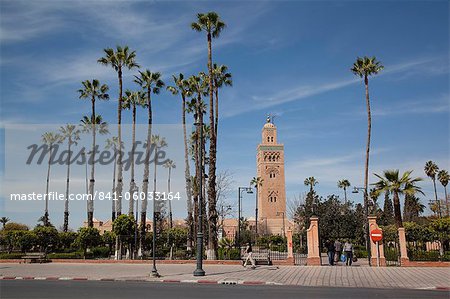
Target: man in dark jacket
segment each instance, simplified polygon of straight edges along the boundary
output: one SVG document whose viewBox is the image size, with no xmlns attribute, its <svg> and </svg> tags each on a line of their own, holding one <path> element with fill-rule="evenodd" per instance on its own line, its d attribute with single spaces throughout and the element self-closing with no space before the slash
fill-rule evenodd
<svg viewBox="0 0 450 299">
<path fill-rule="evenodd" d="M 328 255 L 328 259 L 329 265 L 333 266 L 334 265 L 334 261 L 335 247 L 333 242 L 329 240 L 327 240 L 325 244 L 325 246 L 327 250 Z"/>
</svg>

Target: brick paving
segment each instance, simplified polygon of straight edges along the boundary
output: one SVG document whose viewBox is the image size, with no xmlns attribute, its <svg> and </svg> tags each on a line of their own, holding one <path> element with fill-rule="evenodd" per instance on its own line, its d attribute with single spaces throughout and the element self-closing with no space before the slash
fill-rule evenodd
<svg viewBox="0 0 450 299">
<path fill-rule="evenodd" d="M 312 286 L 344 287 L 383 288 L 434 289 L 450 289 L 450 268 L 441 268 L 409 267 L 405 268 L 391 267 L 384 267 L 380 268 L 372 267 L 354 266 L 350 267 L 342 266 L 333 267 L 327 266 L 316 267 L 298 266 L 259 266 L 254 270 L 236 265 L 204 265 L 205 277 L 194 277 L 192 273 L 196 266 L 192 264 L 163 264 L 157 265 L 161 278 L 150 278 L 151 264 L 100 264 L 78 263 L 55 263 L 33 264 L 0 263 L 0 279 L 46 279 L 67 280 L 71 279 L 80 280 L 86 279 L 91 280 L 136 280 L 174 282 L 220 283 L 239 284 L 274 284 Z"/>
</svg>

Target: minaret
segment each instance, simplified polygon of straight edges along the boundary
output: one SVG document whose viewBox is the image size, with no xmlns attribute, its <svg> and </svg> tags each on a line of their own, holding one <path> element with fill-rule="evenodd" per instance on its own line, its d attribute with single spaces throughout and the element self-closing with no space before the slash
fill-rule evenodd
<svg viewBox="0 0 450 299">
<path fill-rule="evenodd" d="M 262 186 L 258 188 L 258 205 L 259 213 L 258 217 L 259 229 L 262 233 L 279 234 L 283 234 L 283 216 L 286 221 L 286 201 L 285 184 L 284 161 L 284 145 L 277 142 L 277 129 L 270 117 L 267 117 L 267 121 L 264 125 L 262 131 L 262 141 L 257 148 L 257 176 L 262 178 Z"/>
</svg>

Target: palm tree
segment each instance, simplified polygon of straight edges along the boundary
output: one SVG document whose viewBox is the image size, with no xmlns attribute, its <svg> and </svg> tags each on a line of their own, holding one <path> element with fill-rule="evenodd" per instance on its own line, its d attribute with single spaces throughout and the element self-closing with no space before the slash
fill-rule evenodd
<svg viewBox="0 0 450 299">
<path fill-rule="evenodd" d="M 186 104 L 186 97 L 190 97 L 191 95 L 188 82 L 184 79 L 184 75 L 181 73 L 177 76 L 173 75 L 174 86 L 168 86 L 167 89 L 169 91 L 174 95 L 180 94 L 182 99 L 182 118 L 183 132 L 184 146 L 185 168 L 185 185 L 187 197 L 187 208 L 188 212 L 187 219 L 187 223 L 189 231 L 188 234 L 187 251 L 190 252 L 191 250 L 193 239 L 193 223 L 192 188 L 189 159 L 188 149 L 188 145 L 186 127 L 186 113 L 187 109 Z"/>
<path fill-rule="evenodd" d="M 263 185 L 263 181 L 265 181 L 260 177 L 253 177 L 250 183 L 250 186 L 254 186 L 256 189 L 256 197 L 255 216 L 255 233 L 257 237 L 258 235 L 258 223 L 259 225 L 258 218 L 258 189 Z"/>
<path fill-rule="evenodd" d="M 10 219 L 6 217 L 1 217 L 0 220 L 0 224 L 1 222 L 4 230 L 6 223 L 10 221 Z"/>
<path fill-rule="evenodd" d="M 49 148 L 49 152 L 48 167 L 47 172 L 46 187 L 45 208 L 43 219 L 44 226 L 48 226 L 49 224 L 48 202 L 49 190 L 50 173 L 50 169 L 52 162 L 52 155 L 53 147 L 58 145 L 56 144 L 61 143 L 61 137 L 59 134 L 51 132 L 47 132 L 42 135 L 42 142 Z"/>
<path fill-rule="evenodd" d="M 106 66 L 110 66 L 117 72 L 118 76 L 119 86 L 118 113 L 118 143 L 122 145 L 121 124 L 122 100 L 122 93 L 123 89 L 122 76 L 123 69 L 126 68 L 130 70 L 134 68 L 139 68 L 139 65 L 135 61 L 136 55 L 135 51 L 130 51 L 128 46 L 122 47 L 117 45 L 116 50 L 109 48 L 104 49 L 105 56 L 98 59 L 98 63 L 102 64 Z M 122 150 L 119 150 L 117 165 L 118 169 L 117 173 L 118 177 L 117 184 L 117 189 L 115 194 L 116 200 L 116 214 L 117 216 L 121 215 L 121 205 L 123 184 L 122 179 L 123 181 L 122 154 L 123 154 Z"/>
<path fill-rule="evenodd" d="M 219 116 L 218 109 L 219 105 L 218 94 L 218 90 L 223 86 L 232 86 L 232 77 L 231 73 L 228 73 L 228 68 L 226 65 L 222 65 L 218 66 L 218 65 L 214 63 L 213 68 L 213 78 L 215 98 L 215 122 L 214 127 L 216 138 L 217 140 L 218 124 L 218 120 Z"/>
<path fill-rule="evenodd" d="M 319 182 L 312 176 L 313 177 L 309 177 L 305 179 L 304 184 L 306 186 L 310 186 L 310 192 L 312 192 L 315 185 L 317 185 Z"/>
<path fill-rule="evenodd" d="M 134 82 L 141 86 L 146 93 L 147 97 L 147 102 L 145 106 L 148 110 L 148 126 L 147 130 L 146 153 L 145 157 L 144 170 L 143 185 L 142 190 L 144 197 L 142 200 L 141 209 L 141 222 L 140 227 L 141 231 L 140 238 L 140 248 L 142 248 L 143 237 L 145 236 L 146 219 L 147 207 L 148 203 L 147 196 L 148 192 L 150 155 L 151 142 L 152 130 L 152 121 L 153 117 L 152 112 L 152 107 L 151 94 L 159 94 L 161 89 L 165 85 L 161 78 L 161 73 L 157 72 L 152 72 L 147 69 L 144 71 L 140 71 L 139 76 L 135 76 Z"/>
<path fill-rule="evenodd" d="M 171 169 L 175 169 L 176 167 L 176 165 L 174 161 L 169 159 L 162 166 L 168 169 L 168 190 L 169 202 L 168 200 L 169 206 L 169 226 L 171 230 L 173 226 L 172 212 L 172 209 L 170 197 L 170 192 L 171 173 Z"/>
<path fill-rule="evenodd" d="M 449 217 L 450 215 L 448 197 L 447 192 L 447 188 L 446 188 L 450 179 L 450 175 L 449 175 L 448 171 L 444 170 L 440 170 L 437 176 L 441 184 L 444 188 L 445 199 L 446 209 L 446 216 Z"/>
<path fill-rule="evenodd" d="M 346 192 L 347 188 L 351 186 L 351 185 L 348 179 L 343 179 L 339 181 L 338 182 L 337 184 L 338 188 L 342 188 L 344 191 L 345 204 L 346 202 L 347 204 L 347 194 Z"/>
<path fill-rule="evenodd" d="M 134 178 L 135 178 L 135 160 L 134 160 L 136 145 L 136 106 L 147 106 L 147 101 L 143 92 L 141 91 L 133 92 L 129 90 L 126 90 L 125 95 L 123 99 L 122 106 L 123 104 L 123 109 L 132 111 L 132 137 L 131 160 L 131 170 L 130 191 L 129 210 L 128 214 L 133 217 L 134 213 L 134 194 L 136 191 L 136 186 Z"/>
<path fill-rule="evenodd" d="M 436 181 L 436 176 L 439 170 L 439 168 L 433 161 L 429 161 L 427 162 L 426 163 L 424 169 L 426 175 L 432 180 L 434 189 L 435 199 L 436 204 L 437 202 L 438 209 L 438 213 L 439 217 L 442 217 L 442 213 L 440 203 L 437 196 Z"/>
<path fill-rule="evenodd" d="M 111 139 L 107 139 L 105 148 L 108 149 L 113 149 L 114 157 L 113 176 L 113 180 L 112 178 L 113 183 L 112 192 L 111 194 L 114 194 L 115 190 L 116 174 L 117 154 L 117 152 L 119 148 L 118 137 L 112 137 Z M 116 219 L 115 206 L 115 201 L 111 199 L 112 205 L 112 216 L 111 220 L 112 222 Z M 121 151 L 123 148 L 123 143 L 121 147 Z"/>
<path fill-rule="evenodd" d="M 81 99 L 87 99 L 91 100 L 91 106 L 92 110 L 91 119 L 90 125 L 92 125 L 92 149 L 90 159 L 91 163 L 91 176 L 89 186 L 89 193 L 92 199 L 94 192 L 95 176 L 94 178 L 95 171 L 95 167 L 94 163 L 95 159 L 96 135 L 96 121 L 95 104 L 96 100 L 108 100 L 109 96 L 107 92 L 109 88 L 106 84 L 100 85 L 99 81 L 95 79 L 91 81 L 87 80 L 82 82 L 84 88 L 78 90 L 80 100 Z M 88 213 L 88 227 L 93 227 L 93 215 Z M 93 206 L 93 200 L 92 203 Z"/>
<path fill-rule="evenodd" d="M 156 193 L 157 183 L 157 169 L 158 163 L 157 159 L 158 155 L 158 150 L 167 146 L 165 138 L 158 135 L 152 135 L 151 142 L 154 147 L 154 174 L 153 197 L 152 199 L 153 203 L 153 232 L 152 241 L 153 267 L 152 274 L 160 276 L 157 274 L 156 265 L 155 258 L 156 258 L 155 254 L 156 242 L 156 235 L 157 217 L 159 220 L 162 207 L 160 204 L 156 205 L 157 199 Z M 162 203 L 159 200 L 158 203 Z"/>
<path fill-rule="evenodd" d="M 388 191 L 393 194 L 394 212 L 395 222 L 397 227 L 403 227 L 399 195 L 404 194 L 413 195 L 417 193 L 424 194 L 420 187 L 416 186 L 416 183 L 422 181 L 422 178 L 412 178 L 411 175 L 412 171 L 406 171 L 400 178 L 399 174 L 399 170 L 387 170 L 383 172 L 383 176 L 376 174 L 374 175 L 381 180 L 374 184 L 378 194 Z"/>
<path fill-rule="evenodd" d="M 80 132 L 75 125 L 71 124 L 66 124 L 68 125 L 60 127 L 61 141 L 67 140 L 68 146 L 67 169 L 66 192 L 65 205 L 64 214 L 64 218 L 63 231 L 66 232 L 68 231 L 69 207 L 69 184 L 70 174 L 71 156 L 72 155 L 71 148 L 72 144 L 77 145 L 77 141 L 81 138 L 79 136 Z"/>
<path fill-rule="evenodd" d="M 91 164 L 91 177 L 89 187 L 89 200 L 87 200 L 87 219 L 88 227 L 93 227 L 94 200 L 94 184 L 95 170 L 94 166 L 95 158 L 95 153 L 96 149 L 95 140 L 96 132 L 102 135 L 109 133 L 107 123 L 103 121 L 102 116 L 100 115 L 96 115 L 95 118 L 91 115 L 90 117 L 84 116 L 80 121 L 82 129 L 81 128 L 82 132 L 87 133 L 92 133 L 93 137 L 93 145 L 88 162 L 87 163 Z"/>
<path fill-rule="evenodd" d="M 217 234 L 217 222 L 216 199 L 216 155 L 217 147 L 215 130 L 213 94 L 213 76 L 212 53 L 212 38 L 217 38 L 226 25 L 220 18 L 216 12 L 209 12 L 204 14 L 202 13 L 197 14 L 197 22 L 192 22 L 191 27 L 192 29 L 199 32 L 206 31 L 208 50 L 208 62 L 209 96 L 210 99 L 209 104 L 210 137 L 209 158 L 208 188 L 209 208 L 209 222 L 208 247 L 213 250 L 213 258 L 215 259 L 218 247 Z"/>
<path fill-rule="evenodd" d="M 371 115 L 369 95 L 369 83 L 368 78 L 379 73 L 384 67 L 381 62 L 377 61 L 375 57 L 368 57 L 366 56 L 362 58 L 358 57 L 351 70 L 353 73 L 361 78 L 364 78 L 365 90 L 366 102 L 368 117 L 368 132 L 367 137 L 366 156 L 365 167 L 364 190 L 364 198 L 365 212 L 367 215 L 368 207 L 368 186 L 369 158 L 371 135 Z"/>
</svg>

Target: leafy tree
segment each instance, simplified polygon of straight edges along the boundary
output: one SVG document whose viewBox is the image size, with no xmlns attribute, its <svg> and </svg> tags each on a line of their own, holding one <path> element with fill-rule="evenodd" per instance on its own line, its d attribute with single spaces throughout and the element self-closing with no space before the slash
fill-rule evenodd
<svg viewBox="0 0 450 299">
<path fill-rule="evenodd" d="M 420 178 L 414 178 L 410 177 L 412 171 L 406 171 L 400 178 L 399 174 L 399 170 L 385 170 L 382 176 L 376 174 L 374 175 L 381 180 L 374 184 L 376 189 L 378 193 L 389 191 L 393 194 L 394 210 L 395 222 L 398 227 L 402 227 L 402 218 L 400 204 L 400 200 L 399 195 L 404 194 L 415 195 L 413 194 L 419 193 L 423 194 L 420 187 L 416 186 L 416 183 L 423 180 Z"/>
<path fill-rule="evenodd" d="M 19 247 L 22 252 L 24 253 L 29 250 L 35 246 L 37 241 L 37 237 L 33 231 L 15 231 L 15 236 L 14 236 L 17 247 Z"/>
<path fill-rule="evenodd" d="M 368 125 L 367 138 L 366 155 L 365 168 L 364 191 L 364 206 L 368 208 L 368 184 L 369 174 L 368 176 L 369 168 L 369 157 L 371 137 L 371 112 L 369 94 L 369 77 L 377 74 L 385 68 L 380 61 L 377 61 L 375 56 L 371 57 L 364 56 L 363 58 L 357 57 L 357 59 L 350 70 L 357 76 L 364 79 L 366 104 L 368 116 Z"/>
<path fill-rule="evenodd" d="M 114 233 L 109 231 L 105 231 L 101 237 L 102 237 L 102 243 L 107 246 L 108 246 L 109 250 L 109 254 L 111 254 L 113 246 L 114 246 L 115 239 L 116 237 Z"/>
<path fill-rule="evenodd" d="M 134 237 L 135 225 L 135 220 L 133 217 L 126 215 L 120 215 L 114 220 L 112 230 L 116 237 L 116 251 L 117 251 L 116 255 L 119 260 L 121 258 L 122 246 L 123 243 L 130 243 L 132 235 Z"/>
<path fill-rule="evenodd" d="M 49 250 L 49 248 L 56 248 L 59 241 L 59 236 L 58 232 L 54 227 L 50 226 L 38 226 L 32 231 L 35 233 L 37 242 L 36 242 L 40 247 L 41 251 L 45 252 L 46 254 Z"/>
<path fill-rule="evenodd" d="M 90 227 L 83 227 L 78 230 L 77 239 L 76 237 L 75 244 L 78 246 L 83 250 L 83 256 L 85 259 L 87 249 L 98 245 L 101 243 L 101 237 L 98 229 Z"/>
<path fill-rule="evenodd" d="M 62 232 L 60 233 L 59 234 L 59 244 L 62 249 L 70 249 L 75 241 L 77 237 L 77 233 L 75 232 Z"/>
<path fill-rule="evenodd" d="M 387 226 L 395 223 L 394 212 L 393 204 L 391 199 L 389 195 L 390 194 L 389 191 L 386 191 L 385 194 L 384 202 L 383 211 L 381 219 L 381 225 Z"/>
<path fill-rule="evenodd" d="M 25 231 L 29 230 L 29 227 L 27 225 L 14 222 L 8 222 L 10 223 L 6 223 L 3 227 L 3 231 L 15 231 L 19 230 L 21 231 Z"/>
<path fill-rule="evenodd" d="M 405 194 L 403 220 L 409 222 L 417 222 L 419 219 L 420 214 L 424 213 L 425 206 L 421 203 L 419 198 L 413 195 L 411 195 Z"/>
<path fill-rule="evenodd" d="M 110 66 L 118 73 L 119 88 L 118 109 L 117 107 L 118 115 L 117 113 L 118 135 L 118 144 L 122 144 L 121 124 L 122 116 L 121 118 L 122 106 L 123 84 L 122 80 L 123 70 L 126 68 L 130 70 L 134 68 L 139 68 L 139 65 L 135 62 L 136 56 L 136 51 L 130 51 L 128 46 L 117 46 L 116 50 L 109 48 L 104 49 L 105 55 L 96 61 L 103 65 Z M 117 177 L 118 175 L 118 180 L 116 194 L 117 200 L 116 213 L 118 217 L 121 213 L 121 205 L 123 182 L 122 184 L 123 177 L 122 170 L 123 172 L 122 161 L 122 152 L 120 149 L 117 162 L 118 170 Z"/>
<path fill-rule="evenodd" d="M 439 170 L 439 168 L 433 161 L 429 161 L 427 162 L 426 163 L 424 169 L 425 174 L 432 180 L 434 189 L 435 199 L 436 204 L 437 202 L 438 210 L 438 216 L 442 218 L 442 214 L 440 205 L 440 201 L 438 200 L 436 186 L 436 176 Z"/>
<path fill-rule="evenodd" d="M 440 255 L 442 259 L 442 257 L 444 253 L 444 244 L 448 243 L 450 239 L 450 218 L 446 216 L 446 218 L 437 219 L 433 221 L 430 223 L 430 227 L 433 229 L 435 238 L 439 240 L 440 244 Z"/>
</svg>

